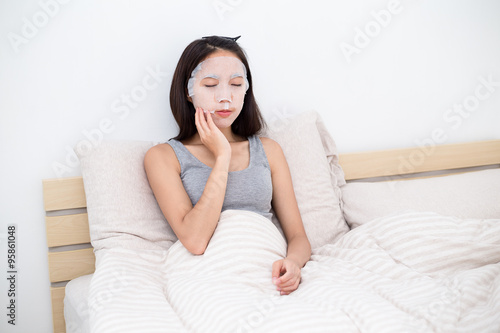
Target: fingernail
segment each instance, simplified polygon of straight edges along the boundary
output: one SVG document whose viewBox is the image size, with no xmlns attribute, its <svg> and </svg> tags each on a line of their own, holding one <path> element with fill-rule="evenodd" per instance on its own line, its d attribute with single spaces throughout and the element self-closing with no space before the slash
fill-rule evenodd
<svg viewBox="0 0 500 333">
<path fill-rule="evenodd" d="M 206 110 L 203 110 L 204 113 L 206 113 Z"/>
</svg>

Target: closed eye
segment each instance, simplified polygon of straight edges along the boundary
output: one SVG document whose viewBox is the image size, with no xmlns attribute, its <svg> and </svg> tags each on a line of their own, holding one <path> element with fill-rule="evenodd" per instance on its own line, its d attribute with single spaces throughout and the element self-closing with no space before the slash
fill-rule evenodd
<svg viewBox="0 0 500 333">
<path fill-rule="evenodd" d="M 213 85 L 205 85 L 205 87 L 214 87 L 217 85 L 215 84 Z"/>
<path fill-rule="evenodd" d="M 232 84 L 232 86 L 234 86 L 239 87 L 243 85 L 241 84 Z"/>
</svg>

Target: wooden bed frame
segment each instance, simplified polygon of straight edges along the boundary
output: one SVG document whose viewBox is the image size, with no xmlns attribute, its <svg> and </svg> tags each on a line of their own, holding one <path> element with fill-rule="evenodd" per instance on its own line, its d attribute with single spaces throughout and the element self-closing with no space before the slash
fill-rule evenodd
<svg viewBox="0 0 500 333">
<path fill-rule="evenodd" d="M 43 180 L 43 187 L 44 205 L 46 213 L 46 228 L 48 249 L 49 276 L 50 274 L 53 323 L 55 333 L 65 332 L 64 309 L 65 284 L 70 280 L 80 276 L 93 273 L 95 269 L 95 258 L 90 241 L 87 212 L 85 212 L 86 200 L 82 177 L 50 179 Z M 362 180 L 368 180 L 378 177 L 389 177 L 389 180 L 421 178 L 422 174 L 428 172 L 438 172 L 442 175 L 459 172 L 470 171 L 460 169 L 484 166 L 495 167 L 500 167 L 500 140 L 491 140 L 469 143 L 441 145 L 412 148 L 341 154 L 340 161 L 347 181 Z"/>
</svg>

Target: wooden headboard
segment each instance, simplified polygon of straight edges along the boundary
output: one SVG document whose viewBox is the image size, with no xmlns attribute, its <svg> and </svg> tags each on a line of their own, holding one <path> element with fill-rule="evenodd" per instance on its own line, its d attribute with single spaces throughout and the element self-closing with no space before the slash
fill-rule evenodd
<svg viewBox="0 0 500 333">
<path fill-rule="evenodd" d="M 47 214 L 45 218 L 47 239 L 49 251 L 48 255 L 49 275 L 51 285 L 51 293 L 54 333 L 65 332 L 64 310 L 63 303 L 65 292 L 65 285 L 68 281 L 80 276 L 93 273 L 95 269 L 95 258 L 90 242 L 88 219 L 86 212 L 73 213 L 71 210 L 86 208 L 86 200 L 82 177 L 50 179 L 42 181 L 43 185 L 44 207 Z M 73 249 L 76 245 L 88 247 L 81 249 Z"/>
<path fill-rule="evenodd" d="M 82 177 L 51 179 L 43 180 L 43 192 L 46 215 L 46 229 L 49 251 L 48 255 L 54 331 L 56 333 L 65 332 L 65 327 L 63 303 L 65 292 L 65 284 L 70 280 L 80 276 L 93 273 L 95 269 L 95 259 L 90 242 L 87 212 L 83 211 L 86 207 L 86 200 Z M 493 166 L 500 167 L 500 140 L 492 140 L 468 143 L 443 145 L 424 148 L 412 148 L 341 154 L 340 161 L 347 181 L 367 179 L 378 177 L 392 177 L 397 180 L 403 175 L 417 174 L 412 178 L 420 178 L 419 172 L 445 171 L 452 173 L 463 168 L 483 166 Z"/>
</svg>

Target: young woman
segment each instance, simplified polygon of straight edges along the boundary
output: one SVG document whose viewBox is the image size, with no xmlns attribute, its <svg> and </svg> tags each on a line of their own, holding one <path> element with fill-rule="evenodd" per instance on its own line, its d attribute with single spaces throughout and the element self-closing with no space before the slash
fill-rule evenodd
<svg viewBox="0 0 500 333">
<path fill-rule="evenodd" d="M 245 54 L 234 38 L 211 36 L 194 41 L 183 51 L 173 77 L 170 94 L 170 103 L 173 115 L 180 129 L 179 135 L 166 143 L 157 145 L 147 152 L 144 162 L 148 179 L 161 210 L 180 241 L 188 251 L 196 255 L 203 254 L 217 226 L 221 212 L 227 209 L 238 209 L 251 210 L 271 219 L 272 207 L 282 227 L 288 244 L 286 258 L 273 262 L 271 279 L 283 296 L 299 288 L 301 269 L 310 258 L 311 250 L 295 198 L 290 172 L 280 145 L 271 139 L 256 136 L 265 124 L 253 95 L 251 74 Z"/>
</svg>

